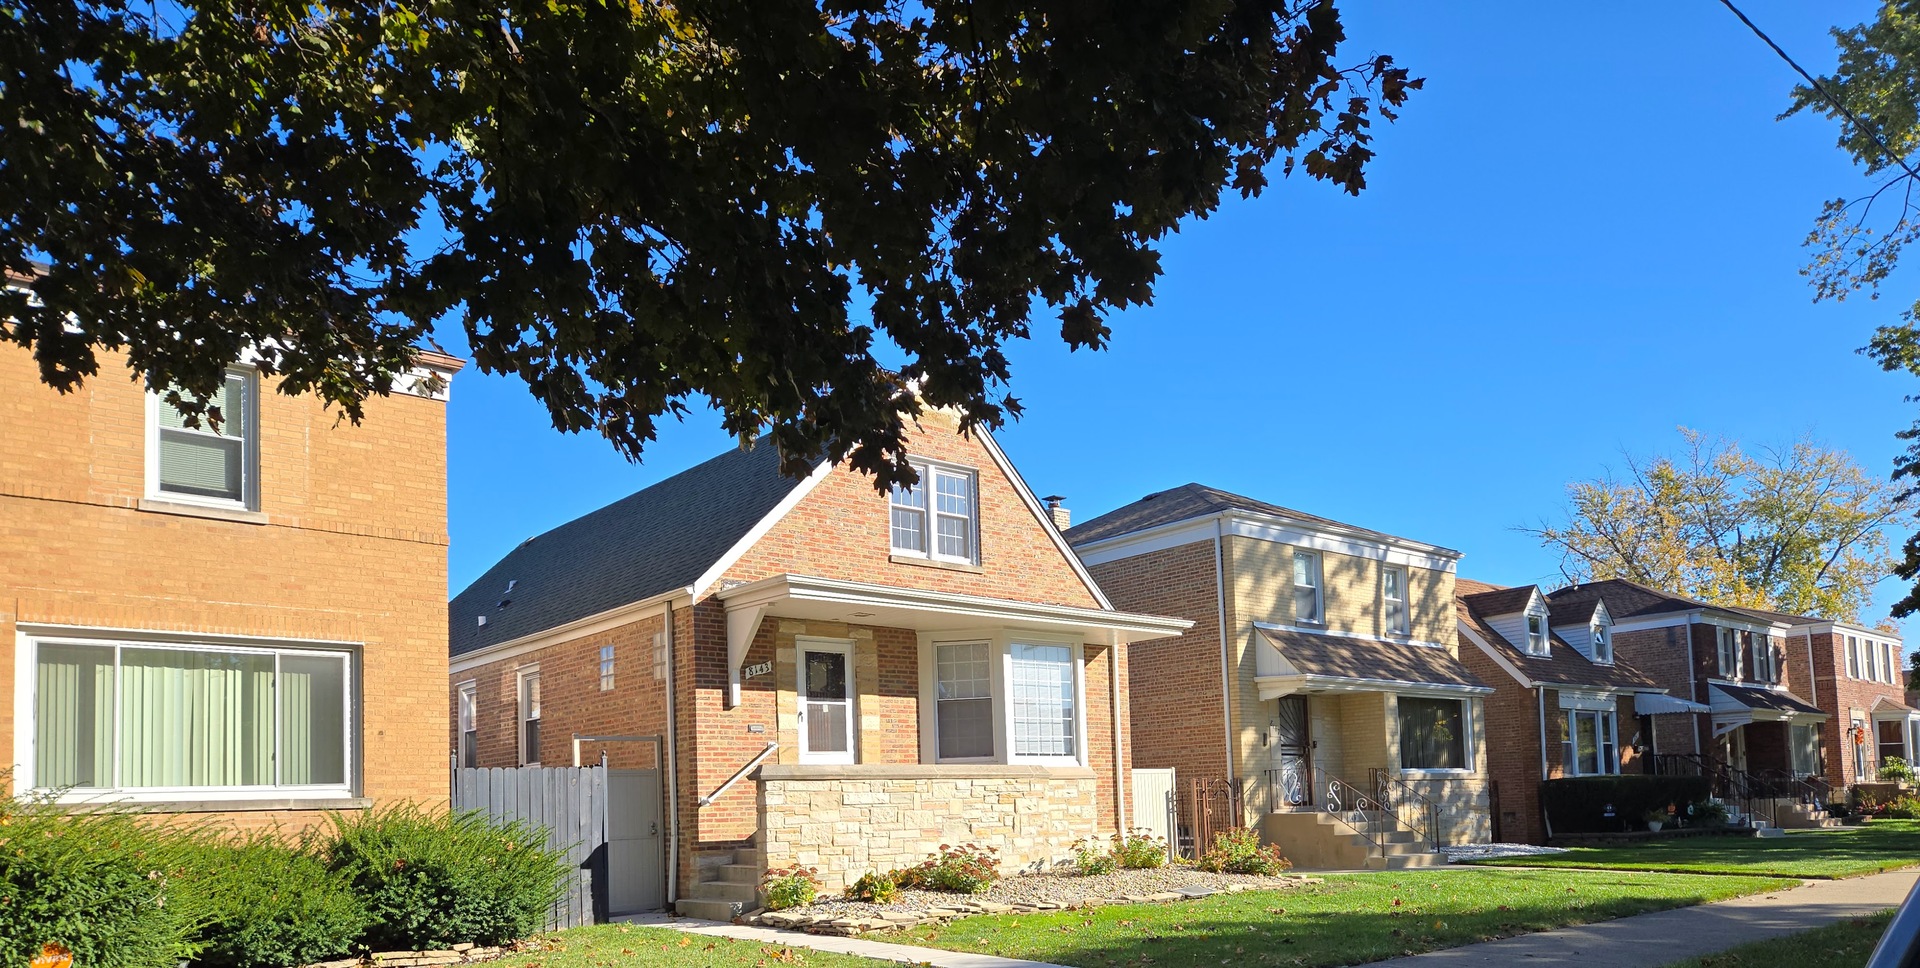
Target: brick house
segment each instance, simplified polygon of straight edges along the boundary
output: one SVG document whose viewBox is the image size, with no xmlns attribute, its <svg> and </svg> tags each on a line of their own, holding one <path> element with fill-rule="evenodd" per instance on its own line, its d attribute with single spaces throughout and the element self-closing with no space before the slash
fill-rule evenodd
<svg viewBox="0 0 1920 968">
<path fill-rule="evenodd" d="M 276 394 L 273 379 L 246 365 L 230 369 L 221 401 L 222 429 L 185 427 L 177 411 L 105 362 L 101 374 L 65 396 L 42 384 L 32 355 L 9 344 L 0 348 L 0 637 L 12 654 L 0 667 L 0 744 L 10 748 L 14 789 L 46 791 L 70 802 L 132 802 L 162 813 L 189 813 L 239 826 L 299 830 L 332 811 L 402 800 L 445 805 L 444 604 L 447 562 L 445 384 L 461 361 L 431 353 L 393 395 L 369 399 L 361 425 L 343 423 L 312 397 Z"/>
<path fill-rule="evenodd" d="M 1656 758 L 1698 758 L 1753 776 L 1802 777 L 1824 775 L 1832 764 L 1821 765 L 1832 716 L 1811 699 L 1834 690 L 1793 660 L 1793 640 L 1818 620 L 1762 610 L 1713 605 L 1621 579 L 1611 579 L 1558 589 L 1547 596 L 1553 612 L 1580 607 L 1604 607 L 1613 622 L 1613 647 L 1618 656 L 1671 694 L 1667 697 L 1645 699 L 1640 712 L 1648 714 L 1645 743 Z M 1888 685 L 1888 694 L 1898 698 L 1898 685 Z M 1684 710 L 1672 706 L 1675 698 L 1688 704 Z"/>
<path fill-rule="evenodd" d="M 1541 808 L 1541 782 L 1552 779 L 1642 772 L 1642 742 L 1636 705 L 1663 698 L 1664 690 L 1613 653 L 1611 615 L 1599 599 L 1554 608 L 1538 586 L 1501 587 L 1465 579 L 1455 580 L 1461 658 L 1466 667 L 1495 688 L 1485 701 L 1487 746 L 1493 751 L 1489 767 L 1498 790 L 1493 809 L 1493 839 L 1503 842 L 1545 843 L 1549 834 Z"/>
<path fill-rule="evenodd" d="M 725 919 L 752 902 L 761 871 L 796 864 L 815 867 L 831 892 L 863 873 L 912 866 L 944 844 L 990 843 L 1014 869 L 1065 858 L 1074 840 L 1128 829 L 1130 751 L 1125 707 L 1129 643 L 1180 631 L 1186 621 L 1117 612 L 1074 557 L 1048 515 L 988 434 L 962 436 L 951 413 L 925 413 L 908 438 L 920 485 L 886 494 L 850 467 L 823 462 L 804 481 L 783 477 L 770 444 L 724 454 L 521 544 L 449 604 L 453 745 L 463 763 L 481 766 L 568 763 L 573 735 L 663 736 L 666 901 L 683 913 Z M 653 750 L 641 744 L 592 744 L 614 766 L 653 767 Z"/>
<path fill-rule="evenodd" d="M 1807 683 L 1808 699 L 1826 714 L 1831 725 L 1820 733 L 1823 776 L 1837 790 L 1864 780 L 1871 782 L 1888 759 L 1897 756 L 1911 765 L 1920 749 L 1920 715 L 1906 699 L 1903 644 L 1896 635 L 1841 622 L 1802 618 L 1800 623 L 1789 628 L 1784 637 L 1785 664 L 1791 681 Z"/>
<path fill-rule="evenodd" d="M 1232 782 L 1243 788 L 1245 810 L 1296 862 L 1308 866 L 1356 866 L 1350 830 L 1322 823 L 1329 804 L 1359 795 L 1430 801 L 1438 807 L 1440 841 L 1484 841 L 1490 834 L 1484 700 L 1494 690 L 1460 663 L 1454 606 L 1457 551 L 1329 520 L 1196 483 L 1153 494 L 1069 529 L 1066 535 L 1103 588 L 1120 607 L 1192 619 L 1184 634 L 1133 644 L 1131 707 L 1134 764 L 1176 770 L 1183 826 L 1195 823 L 1187 799 L 1195 780 Z"/>
</svg>

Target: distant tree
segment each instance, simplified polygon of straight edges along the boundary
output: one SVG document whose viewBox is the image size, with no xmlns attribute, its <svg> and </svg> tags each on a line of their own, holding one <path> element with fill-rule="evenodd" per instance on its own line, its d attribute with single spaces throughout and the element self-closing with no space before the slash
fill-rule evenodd
<svg viewBox="0 0 1920 968">
<path fill-rule="evenodd" d="M 1376 118 L 1390 119 L 1420 82 L 1381 54 L 1336 64 L 1345 34 L 1334 0 L 995 3 L 953 0 L 556 0 L 528 4 L 357 0 L 0 0 L 0 268 L 23 274 L 45 262 L 35 296 L 0 294 L 0 337 L 32 349 L 45 382 L 68 391 L 98 372 L 100 351 L 120 351 L 151 388 L 181 387 L 192 412 L 245 351 L 290 392 L 312 392 L 356 419 L 367 396 L 387 392 L 438 320 L 458 321 L 481 370 L 521 377 L 563 431 L 595 430 L 636 459 L 662 418 L 709 400 L 740 439 L 770 431 L 794 474 L 825 453 L 889 481 L 909 478 L 903 424 L 924 405 L 959 407 L 968 426 L 995 426 L 1019 412 L 1004 346 L 1050 318 L 1071 348 L 1104 346 L 1108 311 L 1149 302 L 1165 235 L 1217 209 L 1224 191 L 1258 195 L 1275 168 L 1361 191 Z M 890 342 L 905 364 L 885 368 L 875 353 Z"/>
<path fill-rule="evenodd" d="M 1848 455 L 1805 438 L 1749 456 L 1736 444 L 1681 427 L 1684 446 L 1678 456 L 1628 457 L 1625 476 L 1606 475 L 1568 485 L 1569 503 L 1562 522 L 1523 529 L 1562 554 L 1562 574 L 1572 582 L 1622 577 L 1717 604 L 1763 608 L 1857 622 L 1890 563 L 1885 529 L 1904 507 L 1895 486 L 1866 474 Z"/>
</svg>

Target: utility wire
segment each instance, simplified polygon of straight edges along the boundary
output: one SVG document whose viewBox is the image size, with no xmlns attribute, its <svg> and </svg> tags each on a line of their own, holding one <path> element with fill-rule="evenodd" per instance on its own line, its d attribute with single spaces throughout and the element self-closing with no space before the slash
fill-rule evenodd
<svg viewBox="0 0 1920 968">
<path fill-rule="evenodd" d="M 1920 180 L 1920 173 L 1901 156 L 1893 151 L 1876 128 L 1865 123 L 1813 76 L 1799 64 L 1730 0 L 1720 0 L 1721 4 L 1731 12 L 1784 61 L 1805 79 L 1812 89 L 1822 97 L 1853 124 L 1856 130 L 1863 132 L 1880 148 L 1885 155 L 1914 179 Z"/>
</svg>

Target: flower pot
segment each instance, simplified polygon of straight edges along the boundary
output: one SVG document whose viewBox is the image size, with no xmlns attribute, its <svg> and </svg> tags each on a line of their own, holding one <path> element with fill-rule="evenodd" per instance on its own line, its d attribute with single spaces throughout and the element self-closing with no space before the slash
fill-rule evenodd
<svg viewBox="0 0 1920 968">
<path fill-rule="evenodd" d="M 1660 832 L 1664 825 L 1664 821 L 1649 821 L 1647 825 L 1649 832 L 1656 833 Z"/>
</svg>

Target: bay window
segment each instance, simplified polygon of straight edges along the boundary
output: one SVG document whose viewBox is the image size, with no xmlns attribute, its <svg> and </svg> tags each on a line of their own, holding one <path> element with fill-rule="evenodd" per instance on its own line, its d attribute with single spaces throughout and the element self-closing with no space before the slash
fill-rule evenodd
<svg viewBox="0 0 1920 968">
<path fill-rule="evenodd" d="M 967 564 L 977 563 L 977 475 L 969 469 L 915 461 L 912 465 L 921 479 L 914 487 L 894 486 L 890 499 L 890 547 L 894 554 Z"/>
<path fill-rule="evenodd" d="M 1891 757 L 1906 758 L 1905 737 L 1905 719 L 1898 720 L 1880 720 L 1875 723 L 1875 736 L 1879 763 L 1884 766 Z"/>
<path fill-rule="evenodd" d="M 344 794 L 350 782 L 353 722 L 350 653 L 339 651 L 99 640 L 40 640 L 33 642 L 32 785 L 37 789 L 124 793 L 134 798 L 271 796 L 282 791 Z"/>
<path fill-rule="evenodd" d="M 934 632 L 922 634 L 922 754 L 924 762 L 978 762 L 1084 764 L 1085 708 L 1082 647 L 1076 642 L 1028 633 L 986 632 L 957 641 L 933 641 Z"/>
<path fill-rule="evenodd" d="M 1464 700 L 1400 696 L 1397 701 L 1401 769 L 1408 771 L 1463 771 L 1471 769 L 1467 704 Z"/>
</svg>

